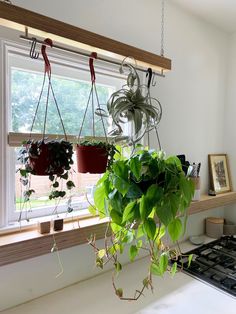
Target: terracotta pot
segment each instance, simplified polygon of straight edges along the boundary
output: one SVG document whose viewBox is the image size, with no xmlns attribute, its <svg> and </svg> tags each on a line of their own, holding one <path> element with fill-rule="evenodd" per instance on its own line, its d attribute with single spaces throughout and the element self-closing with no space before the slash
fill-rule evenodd
<svg viewBox="0 0 236 314">
<path fill-rule="evenodd" d="M 48 148 L 48 145 L 44 143 L 43 143 L 39 146 L 40 152 L 40 153 L 38 157 L 36 158 L 31 157 L 29 158 L 30 162 L 30 166 L 32 169 L 34 174 L 37 175 L 41 176 L 48 175 L 61 174 L 64 172 L 63 171 L 62 167 L 59 167 L 53 170 L 54 171 L 49 171 L 49 168 L 52 161 L 52 157 Z M 30 146 L 34 149 L 32 150 L 37 150 L 38 145 L 34 143 Z"/>
<path fill-rule="evenodd" d="M 108 152 L 107 154 L 106 148 L 96 147 L 98 146 L 85 146 L 77 145 L 76 150 L 77 158 L 78 172 L 81 173 L 104 173 L 106 170 L 108 158 Z"/>
</svg>

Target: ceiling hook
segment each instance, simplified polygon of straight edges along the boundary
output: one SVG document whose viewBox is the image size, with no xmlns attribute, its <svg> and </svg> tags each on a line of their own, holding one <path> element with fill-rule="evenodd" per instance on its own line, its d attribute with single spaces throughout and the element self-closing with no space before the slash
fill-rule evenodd
<svg viewBox="0 0 236 314">
<path fill-rule="evenodd" d="M 32 42 L 30 52 L 30 58 L 34 59 L 38 59 L 39 57 L 39 53 L 35 51 L 36 46 L 37 42 L 36 38 L 32 38 Z"/>
</svg>

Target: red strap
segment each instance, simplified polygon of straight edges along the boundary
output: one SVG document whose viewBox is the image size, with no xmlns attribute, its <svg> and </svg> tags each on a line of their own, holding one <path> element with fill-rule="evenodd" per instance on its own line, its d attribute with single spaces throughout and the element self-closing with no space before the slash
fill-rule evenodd
<svg viewBox="0 0 236 314">
<path fill-rule="evenodd" d="M 94 66 L 93 63 L 94 59 L 97 59 L 97 54 L 98 53 L 94 52 L 92 53 L 91 54 L 91 55 L 89 59 L 89 64 L 90 68 L 91 78 L 92 83 L 94 83 L 96 79 L 95 74 Z"/>
<path fill-rule="evenodd" d="M 53 45 L 53 43 L 51 39 L 50 38 L 46 38 L 44 41 L 44 43 L 47 45 L 42 45 L 41 50 L 42 55 L 45 63 L 45 73 L 46 73 L 50 74 L 51 72 L 51 68 L 49 60 L 47 56 L 46 49 L 46 48 L 48 44 L 51 48 Z"/>
</svg>

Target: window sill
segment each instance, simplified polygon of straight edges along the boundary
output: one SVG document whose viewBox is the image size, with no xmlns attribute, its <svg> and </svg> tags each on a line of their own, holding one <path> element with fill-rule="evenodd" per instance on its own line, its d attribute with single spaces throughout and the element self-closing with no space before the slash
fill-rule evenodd
<svg viewBox="0 0 236 314">
<path fill-rule="evenodd" d="M 53 232 L 43 235 L 36 230 L 21 230 L 10 234 L 0 235 L 0 266 L 2 266 L 50 253 L 54 243 L 54 238 L 58 248 L 60 250 L 87 243 L 92 234 L 96 234 L 96 239 L 103 239 L 107 226 L 107 219 L 100 220 L 97 216 L 96 218 L 80 219 L 82 220 L 75 219 L 71 222 L 64 223 L 64 227 L 63 231 Z"/>
<path fill-rule="evenodd" d="M 50 253 L 54 243 L 54 237 L 58 248 L 60 250 L 87 243 L 91 236 L 91 235 L 95 234 L 97 239 L 103 239 L 106 231 L 108 218 L 101 220 L 97 217 L 93 218 L 86 218 L 78 217 L 64 223 L 64 230 L 43 235 L 39 234 L 35 228 L 35 224 L 31 227 L 19 229 L 19 227 L 13 232 L 6 234 L 0 234 L 0 266 L 9 264 Z M 200 201 L 192 202 L 188 210 L 189 215 L 197 213 L 214 208 L 236 203 L 236 192 L 230 192 L 214 196 L 202 195 Z"/>
</svg>

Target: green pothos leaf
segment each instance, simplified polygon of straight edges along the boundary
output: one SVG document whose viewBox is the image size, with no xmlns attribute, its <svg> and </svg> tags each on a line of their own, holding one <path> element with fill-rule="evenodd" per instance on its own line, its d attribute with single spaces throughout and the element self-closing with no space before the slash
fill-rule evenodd
<svg viewBox="0 0 236 314">
<path fill-rule="evenodd" d="M 138 227 L 137 231 L 136 236 L 137 239 L 143 237 L 144 233 L 144 229 L 143 224 L 140 224 Z"/>
<path fill-rule="evenodd" d="M 97 213 L 97 211 L 95 207 L 91 205 L 89 205 L 88 210 L 91 215 L 95 216 Z"/>
<path fill-rule="evenodd" d="M 188 257 L 188 267 L 190 267 L 193 257 L 193 254 L 190 254 Z"/>
<path fill-rule="evenodd" d="M 157 276 L 161 276 L 161 272 L 159 267 L 160 266 L 155 263 L 152 263 L 151 266 L 150 270 L 152 274 L 156 275 Z"/>
<path fill-rule="evenodd" d="M 177 241 L 180 237 L 182 233 L 183 230 L 181 220 L 178 218 L 177 218 L 173 220 L 172 221 L 168 226 L 168 231 L 170 236 L 172 240 L 173 241 Z"/>
<path fill-rule="evenodd" d="M 123 213 L 123 217 L 122 222 L 126 222 L 127 221 L 132 220 L 132 218 L 133 218 L 135 214 L 134 210 L 135 210 L 136 201 L 132 201 L 134 202 L 131 202 L 126 206 L 124 211 Z"/>
<path fill-rule="evenodd" d="M 151 212 L 153 207 L 149 205 L 151 204 L 150 203 L 149 201 L 145 195 L 143 195 L 140 202 L 140 215 L 142 220 L 144 220 L 148 217 Z"/>
<path fill-rule="evenodd" d="M 177 262 L 174 262 L 174 263 L 171 268 L 171 272 L 170 270 L 172 276 L 174 276 L 177 271 Z"/>
<path fill-rule="evenodd" d="M 166 253 L 162 253 L 160 257 L 159 264 L 159 268 L 161 275 L 165 273 L 164 272 L 167 270 L 168 262 L 168 257 Z"/>
<path fill-rule="evenodd" d="M 105 190 L 103 185 L 102 184 L 98 186 L 97 186 L 95 190 L 94 197 L 94 202 L 97 209 L 102 212 L 105 212 L 105 201 L 104 203 L 105 197 Z"/>
<path fill-rule="evenodd" d="M 133 158 L 130 161 L 130 168 L 136 179 L 139 180 L 139 179 L 141 175 L 141 164 L 139 160 L 139 157 L 137 156 Z"/>
<path fill-rule="evenodd" d="M 138 253 L 138 249 L 136 245 L 132 245 L 130 248 L 129 252 L 130 260 L 131 261 L 133 262 Z"/>
<path fill-rule="evenodd" d="M 155 221 L 151 218 L 149 218 L 145 220 L 144 224 L 144 228 L 146 233 L 148 237 L 149 238 L 153 240 L 155 236 L 156 230 L 156 225 Z"/>
<path fill-rule="evenodd" d="M 125 195 L 128 191 L 130 186 L 129 183 L 122 178 L 117 176 L 114 176 L 114 178 L 113 183 L 115 188 L 124 196 L 125 196 Z"/>
<path fill-rule="evenodd" d="M 119 225 L 123 224 L 122 223 L 122 215 L 118 212 L 116 210 L 112 209 L 110 213 L 111 218 L 113 222 Z"/>
<path fill-rule="evenodd" d="M 105 249 L 102 249 L 97 252 L 99 253 L 97 253 L 99 258 L 101 259 L 105 256 L 106 252 Z"/>
<path fill-rule="evenodd" d="M 117 261 L 114 265 L 115 267 L 116 272 L 119 273 L 122 269 L 122 264 L 121 266 L 120 262 Z"/>
</svg>

